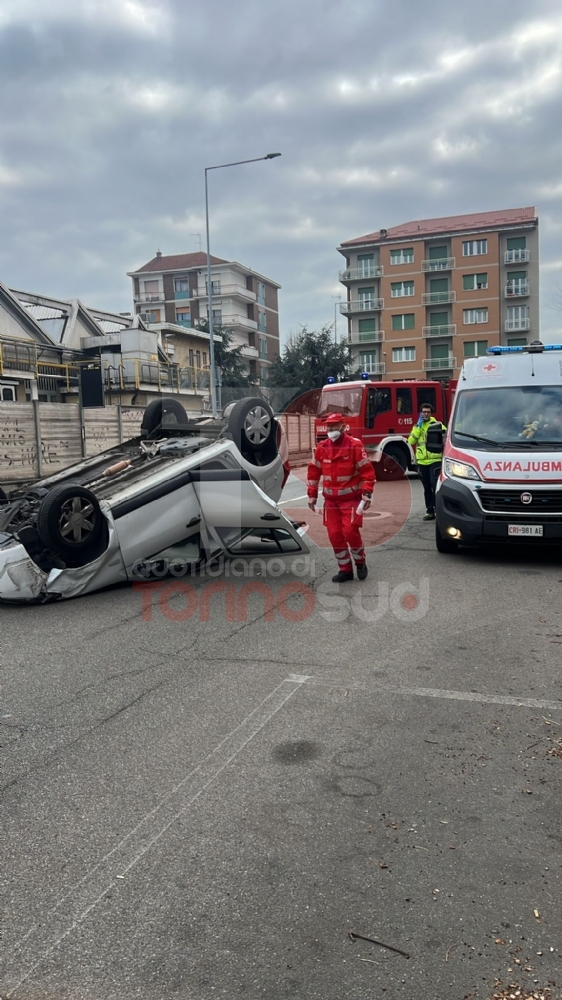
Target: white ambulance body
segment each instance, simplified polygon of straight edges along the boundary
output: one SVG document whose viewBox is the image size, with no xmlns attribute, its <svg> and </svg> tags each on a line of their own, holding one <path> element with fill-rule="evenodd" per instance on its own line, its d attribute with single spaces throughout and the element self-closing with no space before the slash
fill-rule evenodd
<svg viewBox="0 0 562 1000">
<path fill-rule="evenodd" d="M 454 406 L 443 451 L 443 464 L 436 497 L 436 545 L 440 552 L 454 552 L 461 545 L 497 542 L 562 543 L 562 345 L 543 345 L 536 342 L 524 348 L 489 348 L 487 355 L 465 361 L 458 382 Z"/>
</svg>

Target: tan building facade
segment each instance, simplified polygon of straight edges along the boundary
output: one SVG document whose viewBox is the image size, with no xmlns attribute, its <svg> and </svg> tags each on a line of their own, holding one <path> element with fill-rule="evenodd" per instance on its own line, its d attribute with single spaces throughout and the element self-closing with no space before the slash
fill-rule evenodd
<svg viewBox="0 0 562 1000">
<path fill-rule="evenodd" d="M 240 346 L 250 372 L 266 383 L 269 364 L 279 353 L 278 283 L 234 261 L 229 261 L 213 256 L 211 262 L 213 324 L 228 329 L 233 336 L 233 346 Z M 206 254 L 201 252 L 164 257 L 159 250 L 155 257 L 136 271 L 128 273 L 132 280 L 135 311 L 152 329 L 172 324 L 177 329 L 184 328 L 186 332 L 185 351 L 176 335 L 173 341 L 177 356 L 199 348 L 188 342 L 187 331 L 196 331 L 200 320 L 208 320 L 208 303 Z"/>
<path fill-rule="evenodd" d="M 407 379 L 414 378 L 447 379 L 457 377 L 464 358 L 485 354 L 488 347 L 497 344 L 519 346 L 539 337 L 539 262 L 538 219 L 534 207 L 418 221 L 343 242 L 338 249 L 346 258 L 346 267 L 339 275 L 348 292 L 340 310 L 346 316 L 354 363 L 375 378 Z"/>
</svg>

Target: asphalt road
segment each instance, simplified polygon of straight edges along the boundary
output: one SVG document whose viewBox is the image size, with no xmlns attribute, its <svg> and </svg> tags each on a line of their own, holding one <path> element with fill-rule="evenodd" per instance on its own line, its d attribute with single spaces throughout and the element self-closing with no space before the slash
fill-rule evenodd
<svg viewBox="0 0 562 1000">
<path fill-rule="evenodd" d="M 421 523 L 421 488 L 412 480 L 413 509 L 408 520 L 409 488 L 379 487 L 369 525 L 369 579 L 338 588 L 329 581 L 334 569 L 331 550 L 312 541 L 312 560 L 254 576 L 189 580 L 192 592 L 113 590 L 59 605 L 0 609 L 3 755 L 2 912 L 1 998 L 85 1000 L 257 998 L 457 1000 L 492 997 L 496 981 L 559 994 L 562 980 L 562 828 L 561 557 L 559 551 L 490 549 L 449 557 L 436 554 L 432 524 Z M 306 507 L 302 483 L 292 478 L 283 499 L 295 513 Z M 372 937 L 410 956 L 361 940 L 351 942 L 350 931 Z M 323 542 L 321 518 L 311 519 L 310 537 Z M 245 612 L 242 589 L 251 589 Z"/>
</svg>

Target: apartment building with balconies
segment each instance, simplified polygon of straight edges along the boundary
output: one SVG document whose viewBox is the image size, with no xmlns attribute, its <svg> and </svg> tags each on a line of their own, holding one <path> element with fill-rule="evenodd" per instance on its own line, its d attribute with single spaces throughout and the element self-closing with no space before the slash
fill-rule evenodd
<svg viewBox="0 0 562 1000">
<path fill-rule="evenodd" d="M 220 326 L 232 332 L 233 346 L 240 346 L 248 365 L 248 370 L 263 382 L 267 382 L 267 370 L 273 358 L 279 354 L 278 283 L 238 263 L 211 256 L 211 295 L 214 327 Z M 202 320 L 208 320 L 207 258 L 205 253 L 199 252 L 164 257 L 159 250 L 154 258 L 137 270 L 128 273 L 132 280 L 135 312 L 152 328 L 160 328 L 164 334 L 171 324 L 175 329 L 174 343 L 177 354 L 198 350 L 190 343 Z M 181 345 L 178 331 L 182 326 L 186 331 L 186 345 Z"/>
<path fill-rule="evenodd" d="M 343 242 L 337 249 L 346 259 L 346 267 L 338 274 L 347 291 L 347 300 L 341 303 L 341 312 L 348 317 L 348 333 L 355 364 L 375 377 L 447 379 L 458 376 L 464 358 L 485 354 L 488 347 L 497 344 L 519 346 L 539 337 L 539 261 L 538 218 L 534 207 L 415 221 Z"/>
</svg>

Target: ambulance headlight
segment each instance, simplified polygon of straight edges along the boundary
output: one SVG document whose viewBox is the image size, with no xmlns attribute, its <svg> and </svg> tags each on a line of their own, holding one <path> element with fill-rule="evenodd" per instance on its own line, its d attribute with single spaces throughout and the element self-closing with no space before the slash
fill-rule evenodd
<svg viewBox="0 0 562 1000">
<path fill-rule="evenodd" d="M 451 478 L 456 478 L 476 480 L 481 480 L 481 477 L 474 467 L 466 463 L 453 459 L 445 459 L 444 466 L 444 471 L 445 475 Z"/>
</svg>

